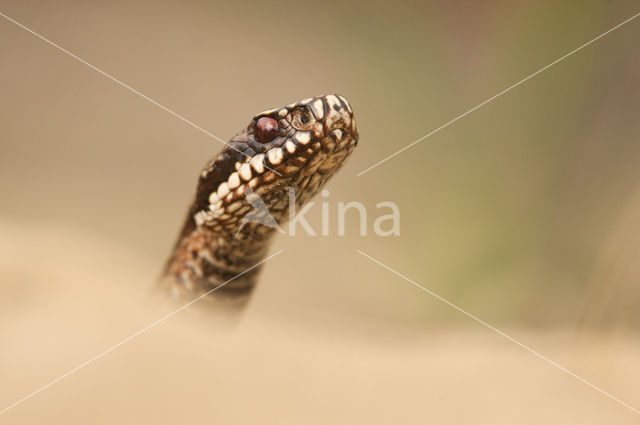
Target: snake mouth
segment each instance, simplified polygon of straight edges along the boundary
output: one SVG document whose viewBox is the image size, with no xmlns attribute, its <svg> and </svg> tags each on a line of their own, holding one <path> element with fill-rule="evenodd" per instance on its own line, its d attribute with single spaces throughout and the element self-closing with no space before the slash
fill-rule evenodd
<svg viewBox="0 0 640 425">
<path fill-rule="evenodd" d="M 357 143 L 358 136 L 351 107 L 346 99 L 339 95 L 326 95 L 302 100 L 280 108 L 268 110 L 256 115 L 245 129 L 231 140 L 228 147 L 202 171 L 197 196 L 195 220 L 198 225 L 213 223 L 216 227 L 222 223 L 230 225 L 246 212 L 247 206 L 245 197 L 248 191 L 254 191 L 261 196 L 275 187 L 293 186 L 303 190 L 314 174 L 330 176 L 346 159 Z"/>
</svg>

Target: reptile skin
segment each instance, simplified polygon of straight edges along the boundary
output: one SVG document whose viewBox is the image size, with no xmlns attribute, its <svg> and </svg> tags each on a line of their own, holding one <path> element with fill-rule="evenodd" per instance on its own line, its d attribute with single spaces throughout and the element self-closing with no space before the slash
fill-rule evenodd
<svg viewBox="0 0 640 425">
<path fill-rule="evenodd" d="M 291 191 L 295 189 L 295 202 L 297 211 L 323 187 L 326 182 L 345 162 L 357 144 L 358 136 L 351 107 L 344 97 L 337 95 L 327 95 L 302 100 L 284 107 L 265 111 L 255 116 L 246 128 L 230 140 L 222 152 L 205 166 L 199 177 L 195 198 L 173 251 L 166 265 L 161 285 L 176 295 L 200 295 L 216 288 L 208 297 L 232 301 L 246 300 L 256 282 L 261 267 L 256 267 L 236 278 L 236 276 L 263 260 L 276 232 L 273 226 L 264 225 L 264 220 L 248 220 L 254 210 L 256 195 L 262 200 L 272 218 L 280 225 L 289 218 L 289 203 Z"/>
</svg>

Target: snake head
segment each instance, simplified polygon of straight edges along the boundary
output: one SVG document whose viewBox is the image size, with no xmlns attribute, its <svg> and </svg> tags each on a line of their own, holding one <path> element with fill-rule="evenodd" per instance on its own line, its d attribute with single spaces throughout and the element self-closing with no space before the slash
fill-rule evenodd
<svg viewBox="0 0 640 425">
<path fill-rule="evenodd" d="M 246 199 L 247 193 L 255 193 L 263 200 L 270 213 L 278 223 L 286 220 L 289 203 L 290 187 L 295 190 L 297 206 L 301 206 L 323 187 L 325 182 L 341 167 L 357 144 L 358 137 L 352 108 L 343 96 L 333 94 L 305 99 L 279 108 L 267 110 L 256 115 L 245 129 L 231 139 L 228 145 L 201 172 L 195 204 L 192 212 L 196 226 L 204 226 L 215 233 L 224 235 L 237 231 L 244 216 L 251 208 Z M 255 231 L 255 226 L 248 226 L 247 232 Z"/>
</svg>

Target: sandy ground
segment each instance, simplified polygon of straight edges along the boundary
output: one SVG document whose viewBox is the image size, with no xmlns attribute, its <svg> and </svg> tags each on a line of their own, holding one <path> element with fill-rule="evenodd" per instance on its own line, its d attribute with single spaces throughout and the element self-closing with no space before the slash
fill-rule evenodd
<svg viewBox="0 0 640 425">
<path fill-rule="evenodd" d="M 217 315 L 197 308 L 177 314 L 117 348 L 1 415 L 0 424 L 56 423 L 136 423 L 268 423 L 279 424 L 322 423 L 490 423 L 497 424 L 529 423 L 638 424 L 639 415 L 480 325 L 424 331 L 402 329 L 345 311 L 338 324 L 310 325 L 268 316 L 252 307 L 260 301 L 257 297 L 242 318 L 231 325 Z M 156 267 L 124 249 L 70 228 L 32 228 L 28 231 L 14 223 L 3 223 L 0 245 L 0 330 L 4 342 L 0 351 L 0 396 L 2 409 L 167 314 L 168 306 L 149 296 Z M 640 352 L 637 336 L 620 333 L 601 335 L 507 329 L 510 334 L 631 405 L 640 405 L 638 356 Z"/>
</svg>

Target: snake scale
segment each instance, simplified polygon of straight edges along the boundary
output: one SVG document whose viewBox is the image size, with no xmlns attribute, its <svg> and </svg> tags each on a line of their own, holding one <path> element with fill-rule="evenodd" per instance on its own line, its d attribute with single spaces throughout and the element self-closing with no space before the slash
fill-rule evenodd
<svg viewBox="0 0 640 425">
<path fill-rule="evenodd" d="M 289 217 L 290 199 L 295 199 L 295 207 L 300 208 L 320 190 L 331 176 L 344 164 L 357 144 L 358 138 L 352 107 L 343 96 L 333 94 L 305 99 L 280 108 L 268 110 L 255 115 L 247 127 L 231 139 L 222 152 L 211 160 L 200 173 L 195 196 L 180 234 L 164 270 L 160 285 L 175 295 L 190 296 L 208 293 L 207 297 L 242 304 L 247 300 L 256 282 L 261 267 L 253 267 L 265 258 L 276 231 L 273 226 L 266 226 L 262 220 L 248 220 L 249 215 L 255 213 L 252 198 L 259 198 L 277 224 L 284 223 Z M 293 191 L 295 198 L 289 198 Z"/>
</svg>

